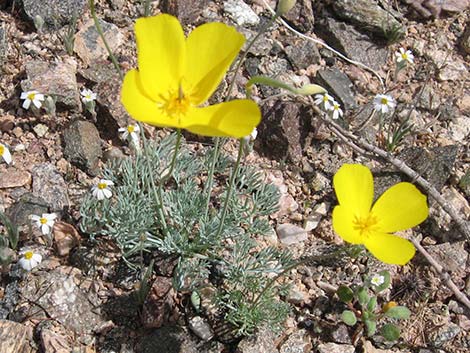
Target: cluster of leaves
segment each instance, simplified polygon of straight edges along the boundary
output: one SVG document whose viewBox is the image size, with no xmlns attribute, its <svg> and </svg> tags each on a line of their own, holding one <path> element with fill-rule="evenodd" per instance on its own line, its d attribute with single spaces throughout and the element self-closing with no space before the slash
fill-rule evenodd
<svg viewBox="0 0 470 353">
<path fill-rule="evenodd" d="M 236 326 L 238 335 L 252 334 L 254 329 L 264 324 L 274 327 L 284 321 L 288 312 L 288 307 L 277 300 L 280 288 L 269 279 L 294 265 L 289 252 L 269 247 L 259 251 L 254 237 L 269 234 L 273 231 L 268 221 L 268 216 L 277 210 L 279 198 L 278 188 L 263 182 L 261 173 L 252 167 L 241 167 L 235 178 L 234 191 L 229 201 L 227 215 L 222 218 L 222 204 L 229 193 L 227 189 L 215 196 L 198 182 L 210 168 L 214 151 L 210 149 L 204 155 L 191 152 L 183 142 L 178 152 L 171 179 L 167 181 L 165 177 L 174 154 L 175 134 L 156 143 L 145 140 L 143 149 L 132 157 L 110 163 L 104 170 L 104 177 L 114 182 L 114 197 L 98 202 L 91 196 L 86 197 L 81 207 L 81 230 L 92 236 L 107 236 L 114 240 L 123 252 L 123 256 L 130 266 L 138 266 L 140 254 L 158 252 L 178 257 L 173 279 L 174 288 L 181 291 L 196 291 L 211 281 L 218 287 L 216 302 L 228 321 Z M 215 166 L 215 173 L 221 184 L 225 184 L 227 179 L 225 173 L 231 162 L 227 157 L 220 156 Z M 209 207 L 207 201 L 210 195 L 211 200 Z"/>
<path fill-rule="evenodd" d="M 378 275 L 383 279 L 383 283 L 376 285 L 372 284 L 371 278 L 365 281 L 363 285 L 351 288 L 347 286 L 343 285 L 338 288 L 337 294 L 341 301 L 347 304 L 348 309 L 343 311 L 341 316 L 344 323 L 350 326 L 354 326 L 359 322 L 358 330 L 365 330 L 366 336 L 372 336 L 377 333 L 377 326 L 380 321 L 387 321 L 384 319 L 408 319 L 410 315 L 409 309 L 404 306 L 399 306 L 393 302 L 385 303 L 382 307 L 378 306 L 377 294 L 390 287 L 390 275 L 388 271 L 381 271 Z M 389 341 L 396 341 L 400 336 L 400 330 L 398 326 L 391 322 L 386 322 L 380 326 L 379 334 Z"/>
</svg>

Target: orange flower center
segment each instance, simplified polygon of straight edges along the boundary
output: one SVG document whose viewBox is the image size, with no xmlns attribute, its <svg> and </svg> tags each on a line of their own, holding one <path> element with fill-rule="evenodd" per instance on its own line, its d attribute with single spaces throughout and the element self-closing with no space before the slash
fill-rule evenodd
<svg viewBox="0 0 470 353">
<path fill-rule="evenodd" d="M 101 190 L 106 188 L 107 186 L 107 184 L 105 183 L 98 183 L 98 186 L 97 184 L 98 189 L 102 189 Z"/>
<path fill-rule="evenodd" d="M 45 218 L 40 218 L 39 221 L 41 224 L 46 224 L 47 223 L 47 219 Z"/>
<path fill-rule="evenodd" d="M 382 98 L 381 101 L 382 106 L 383 105 L 387 105 L 388 103 L 388 99 L 386 98 Z"/>
<path fill-rule="evenodd" d="M 186 114 L 188 109 L 190 105 L 190 100 L 185 96 L 180 85 L 178 92 L 171 92 L 170 90 L 168 97 L 163 97 L 163 100 L 160 106 L 164 113 L 169 116 L 173 118 L 177 118 L 179 119 Z"/>
<path fill-rule="evenodd" d="M 133 133 L 135 131 L 135 127 L 133 125 L 129 125 L 127 128 L 128 133 Z"/>
<path fill-rule="evenodd" d="M 33 252 L 29 251 L 28 251 L 24 253 L 24 257 L 27 261 L 28 260 L 32 259 L 33 255 Z"/>
<path fill-rule="evenodd" d="M 361 217 L 355 216 L 354 220 L 353 221 L 353 226 L 354 230 L 359 231 L 360 235 L 363 236 L 368 237 L 372 231 L 374 231 L 378 222 L 376 217 L 369 213 L 366 217 Z"/>
</svg>

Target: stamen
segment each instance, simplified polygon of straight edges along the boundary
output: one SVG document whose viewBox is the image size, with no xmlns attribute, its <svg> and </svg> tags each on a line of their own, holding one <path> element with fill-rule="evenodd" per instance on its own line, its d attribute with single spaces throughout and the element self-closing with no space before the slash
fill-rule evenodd
<svg viewBox="0 0 470 353">
<path fill-rule="evenodd" d="M 28 251 L 24 253 L 24 257 L 26 260 L 30 260 L 33 256 L 33 252 L 29 251 Z"/>
<path fill-rule="evenodd" d="M 360 235 L 363 236 L 368 237 L 372 231 L 374 231 L 376 227 L 377 223 L 377 218 L 371 214 L 368 214 L 366 218 L 362 217 L 355 216 L 354 220 L 353 221 L 353 229 L 359 231 Z"/>
<path fill-rule="evenodd" d="M 97 187 L 99 188 L 97 189 L 104 189 L 108 186 L 107 185 L 106 183 L 98 183 Z"/>
</svg>

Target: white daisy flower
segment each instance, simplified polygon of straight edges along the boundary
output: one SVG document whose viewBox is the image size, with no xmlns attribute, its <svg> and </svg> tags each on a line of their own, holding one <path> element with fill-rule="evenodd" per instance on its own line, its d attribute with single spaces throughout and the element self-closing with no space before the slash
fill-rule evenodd
<svg viewBox="0 0 470 353">
<path fill-rule="evenodd" d="M 413 53 L 409 50 L 404 51 L 406 50 L 403 48 L 399 48 L 399 51 L 395 52 L 395 56 L 398 58 L 395 60 L 399 63 L 408 63 L 413 64 L 414 62 L 414 57 Z"/>
<path fill-rule="evenodd" d="M 385 281 L 385 280 L 384 276 L 378 275 L 380 274 L 375 274 L 371 279 L 370 281 L 373 285 L 378 287 L 378 286 L 382 285 Z"/>
<path fill-rule="evenodd" d="M 32 215 L 31 218 L 32 220 L 41 231 L 43 235 L 48 235 L 52 231 L 54 224 L 55 220 L 58 216 L 54 213 L 49 214 L 45 213 L 41 215 L 43 216 Z"/>
<path fill-rule="evenodd" d="M 34 106 L 39 109 L 42 105 L 42 101 L 44 101 L 44 95 L 35 90 L 32 91 L 22 92 L 20 98 L 20 99 L 24 99 L 22 106 L 25 109 L 29 109 L 29 108 L 32 102 Z"/>
<path fill-rule="evenodd" d="M 339 103 L 335 101 L 334 100 L 330 109 L 333 113 L 332 112 L 332 117 L 334 120 L 338 119 L 338 118 L 343 116 L 343 112 L 341 108 L 340 107 Z"/>
<path fill-rule="evenodd" d="M 258 133 L 257 128 L 254 128 L 250 134 L 244 137 L 243 136 L 243 140 L 247 143 L 254 141 L 256 138 Z"/>
<path fill-rule="evenodd" d="M 391 110 L 396 106 L 396 104 L 395 100 L 391 96 L 383 94 L 379 94 L 377 95 L 376 95 L 373 102 L 375 110 L 382 113 L 383 114 L 387 113 Z"/>
<path fill-rule="evenodd" d="M 89 89 L 84 88 L 80 93 L 81 93 L 82 98 L 82 102 L 85 104 L 95 101 L 97 96 L 96 97 L 96 93 L 95 93 Z"/>
<path fill-rule="evenodd" d="M 42 259 L 41 255 L 30 250 L 26 250 L 28 251 L 23 251 L 20 253 L 22 256 L 18 262 L 21 267 L 26 271 L 30 271 L 34 268 L 41 263 Z"/>
<path fill-rule="evenodd" d="M 315 95 L 315 99 L 314 103 L 317 105 L 322 105 L 322 103 L 325 110 L 330 110 L 332 106 L 332 102 L 334 102 L 334 98 L 327 93 L 323 93 L 325 94 L 319 94 Z"/>
<path fill-rule="evenodd" d="M 11 154 L 8 148 L 4 145 L 0 143 L 0 156 L 2 157 L 5 162 L 5 163 L 10 164 L 12 160 Z"/>
<path fill-rule="evenodd" d="M 137 144 L 139 140 L 140 127 L 137 125 L 133 125 L 131 124 L 126 127 L 120 128 L 118 130 L 119 133 L 121 133 L 121 138 L 126 141 L 129 137 L 132 142 L 133 142 Z"/>
<path fill-rule="evenodd" d="M 108 199 L 112 197 L 112 192 L 109 187 L 114 185 L 114 183 L 113 182 L 109 180 L 101 179 L 98 184 L 93 186 L 92 189 L 92 195 L 98 199 L 98 200 L 102 200 L 106 198 L 108 198 Z"/>
</svg>

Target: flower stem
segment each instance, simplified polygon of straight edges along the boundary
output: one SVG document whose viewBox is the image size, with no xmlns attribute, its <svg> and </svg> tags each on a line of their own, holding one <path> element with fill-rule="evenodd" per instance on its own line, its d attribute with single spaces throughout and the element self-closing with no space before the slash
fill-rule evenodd
<svg viewBox="0 0 470 353">
<path fill-rule="evenodd" d="M 120 68 L 115 56 L 114 55 L 105 38 L 102 28 L 96 15 L 94 3 L 94 0 L 89 0 L 89 4 L 92 17 L 93 17 L 94 23 L 98 33 L 104 44 L 113 64 L 115 68 L 118 73 L 121 80 L 123 79 L 123 75 Z"/>
<path fill-rule="evenodd" d="M 150 0 L 144 0 L 144 17 L 146 17 L 150 16 Z"/>
<path fill-rule="evenodd" d="M 215 140 L 214 153 L 209 171 L 208 172 L 208 179 L 206 184 L 205 187 L 207 193 L 205 211 L 204 216 L 204 220 L 208 220 L 207 219 L 209 208 L 212 188 L 213 186 L 213 179 L 215 167 L 216 164 L 218 159 L 220 144 L 220 138 L 216 138 Z"/>
<path fill-rule="evenodd" d="M 227 212 L 229 202 L 232 196 L 234 187 L 235 179 L 238 173 L 242 155 L 243 155 L 244 140 L 240 138 L 239 143 L 239 147 L 237 159 L 232 171 L 229 182 L 229 186 L 227 192 L 226 199 L 225 199 L 219 225 L 216 235 L 216 239 L 221 235 L 225 220 Z"/>
<path fill-rule="evenodd" d="M 167 180 L 171 178 L 174 168 L 181 143 L 182 134 L 181 133 L 181 129 L 177 129 L 177 135 L 173 155 L 168 172 L 162 177 L 160 184 L 164 185 Z"/>
</svg>

